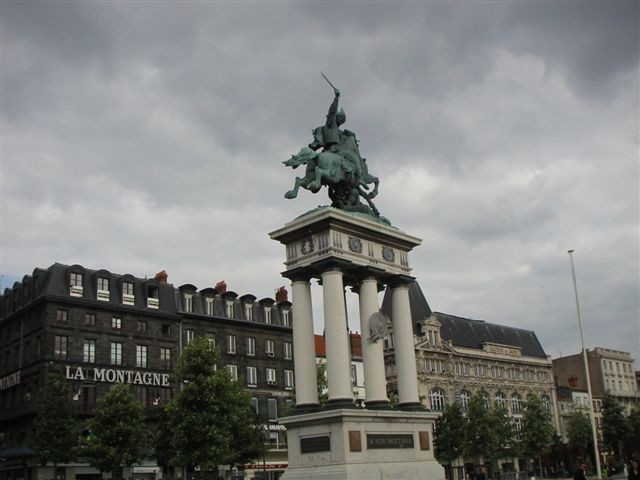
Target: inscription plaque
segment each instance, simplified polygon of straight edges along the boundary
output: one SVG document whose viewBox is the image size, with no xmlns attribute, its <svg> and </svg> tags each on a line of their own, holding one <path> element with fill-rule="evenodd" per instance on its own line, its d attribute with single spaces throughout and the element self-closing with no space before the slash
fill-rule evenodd
<svg viewBox="0 0 640 480">
<path fill-rule="evenodd" d="M 300 438 L 300 449 L 302 454 L 308 453 L 312 453 L 330 451 L 330 436 L 326 435 L 327 436 L 323 436 L 304 438 Z"/>
<path fill-rule="evenodd" d="M 414 448 L 414 438 L 413 434 L 367 434 L 367 449 L 401 449 Z"/>
</svg>

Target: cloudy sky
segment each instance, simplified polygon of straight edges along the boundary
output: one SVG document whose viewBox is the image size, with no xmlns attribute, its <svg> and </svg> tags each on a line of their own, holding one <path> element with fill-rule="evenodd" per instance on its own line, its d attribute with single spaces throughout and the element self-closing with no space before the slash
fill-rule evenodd
<svg viewBox="0 0 640 480">
<path fill-rule="evenodd" d="M 341 90 L 348 128 L 356 132 L 372 173 L 382 178 L 377 207 L 397 227 L 424 240 L 411 256 L 415 274 L 433 310 L 534 330 L 549 356 L 579 352 L 580 344 L 567 249 L 573 248 L 587 345 L 611 347 L 640 356 L 639 213 L 639 27 L 638 2 L 449 2 L 411 3 L 248 2 L 1 2 L 1 271 L 4 288 L 34 269 L 58 262 L 144 276 L 166 269 L 173 284 L 192 283 L 202 289 L 224 279 L 235 292 L 271 296 L 282 283 L 284 248 L 267 235 L 304 211 L 329 202 L 326 193 L 302 192 L 296 201 L 282 198 L 298 174 L 280 163 L 311 141 L 310 129 L 322 123 L 333 94 L 319 74 L 322 70 Z"/>
</svg>

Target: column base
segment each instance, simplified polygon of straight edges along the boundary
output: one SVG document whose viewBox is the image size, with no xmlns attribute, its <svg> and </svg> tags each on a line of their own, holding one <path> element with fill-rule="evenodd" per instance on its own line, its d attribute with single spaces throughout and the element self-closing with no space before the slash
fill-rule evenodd
<svg viewBox="0 0 640 480">
<path fill-rule="evenodd" d="M 359 408 L 354 403 L 354 399 L 350 398 L 340 398 L 338 399 L 329 399 L 324 408 L 325 410 L 344 409 Z"/>
<path fill-rule="evenodd" d="M 365 401 L 365 403 L 366 409 L 375 410 L 386 410 L 391 409 L 390 401 L 386 400 L 374 400 L 372 401 Z"/>
<path fill-rule="evenodd" d="M 404 403 L 399 403 L 396 408 L 399 410 L 404 411 L 426 411 L 426 408 L 419 402 L 408 402 Z"/>
<path fill-rule="evenodd" d="M 309 413 L 316 412 L 320 410 L 320 408 L 319 404 L 299 404 L 301 405 L 297 405 L 291 410 L 290 415 L 297 415 Z"/>
</svg>

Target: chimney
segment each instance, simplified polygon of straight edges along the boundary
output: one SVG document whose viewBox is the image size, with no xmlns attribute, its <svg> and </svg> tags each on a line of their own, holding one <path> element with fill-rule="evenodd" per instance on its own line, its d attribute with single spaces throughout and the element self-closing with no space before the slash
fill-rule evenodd
<svg viewBox="0 0 640 480">
<path fill-rule="evenodd" d="M 218 294 L 222 294 L 226 293 L 227 289 L 227 285 L 225 281 L 223 279 L 215 284 L 215 292 Z"/>
<path fill-rule="evenodd" d="M 154 278 L 158 281 L 162 283 L 167 283 L 168 277 L 167 271 L 163 270 L 157 273 L 156 273 Z"/>
<path fill-rule="evenodd" d="M 276 303 L 279 303 L 288 302 L 288 293 L 285 287 L 286 286 L 282 286 L 276 290 L 276 296 L 275 294 Z"/>
</svg>

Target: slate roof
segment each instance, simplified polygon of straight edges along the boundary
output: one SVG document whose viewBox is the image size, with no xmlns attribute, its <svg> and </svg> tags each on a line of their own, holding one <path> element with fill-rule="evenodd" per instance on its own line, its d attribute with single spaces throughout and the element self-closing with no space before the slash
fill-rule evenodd
<svg viewBox="0 0 640 480">
<path fill-rule="evenodd" d="M 522 355 L 543 358 L 547 358 L 547 356 L 533 331 L 507 326 L 488 323 L 482 320 L 476 320 L 432 311 L 418 283 L 414 281 L 409 287 L 409 296 L 411 313 L 415 335 L 421 335 L 421 323 L 433 313 L 441 324 L 440 334 L 442 339 L 451 341 L 454 346 L 478 349 L 482 349 L 483 342 L 488 342 L 517 347 L 521 349 Z M 391 311 L 391 291 L 387 289 L 384 296 L 381 309 L 383 313 L 390 317 Z"/>
</svg>

